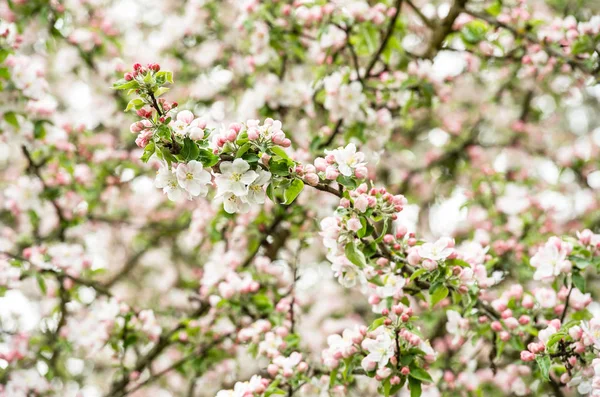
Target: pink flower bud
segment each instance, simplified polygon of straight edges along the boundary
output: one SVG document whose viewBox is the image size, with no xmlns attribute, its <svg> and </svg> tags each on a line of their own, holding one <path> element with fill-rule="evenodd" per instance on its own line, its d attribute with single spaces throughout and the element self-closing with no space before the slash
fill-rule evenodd
<svg viewBox="0 0 600 397">
<path fill-rule="evenodd" d="M 279 370 L 279 368 L 277 365 L 273 364 L 269 364 L 267 368 L 267 372 L 273 377 L 274 377 L 278 374 Z"/>
<path fill-rule="evenodd" d="M 535 359 L 535 354 L 532 353 L 528 351 L 521 351 L 520 356 L 521 360 L 527 362 L 536 360 Z"/>
<path fill-rule="evenodd" d="M 368 175 L 368 170 L 366 167 L 362 166 L 358 167 L 354 170 L 355 177 L 358 179 L 365 179 Z"/>
<path fill-rule="evenodd" d="M 327 167 L 326 172 L 326 179 L 331 180 L 336 180 L 339 175 L 339 171 L 335 168 L 330 166 L 331 167 Z"/>
<path fill-rule="evenodd" d="M 435 261 L 429 259 L 425 259 L 422 263 L 423 268 L 424 268 L 429 271 L 433 271 L 433 270 L 437 269 L 438 265 L 439 264 Z"/>
<path fill-rule="evenodd" d="M 304 179 L 309 185 L 314 186 L 318 185 L 319 181 L 319 178 L 317 174 L 315 173 L 307 173 L 304 177 Z"/>
<path fill-rule="evenodd" d="M 498 332 L 502 330 L 502 324 L 498 321 L 494 321 L 493 323 L 492 321 L 491 327 L 493 331 Z"/>
<path fill-rule="evenodd" d="M 315 168 L 316 166 L 317 171 L 321 172 L 325 172 L 327 168 L 328 165 L 325 159 L 321 157 L 317 157 L 314 162 Z"/>
</svg>

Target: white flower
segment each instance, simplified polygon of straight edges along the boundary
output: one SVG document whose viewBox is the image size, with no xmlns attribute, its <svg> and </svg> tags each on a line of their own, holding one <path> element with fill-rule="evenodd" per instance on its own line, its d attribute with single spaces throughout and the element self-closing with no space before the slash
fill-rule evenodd
<svg viewBox="0 0 600 397">
<path fill-rule="evenodd" d="M 459 337 L 463 336 L 468 328 L 468 320 L 464 319 L 459 313 L 453 310 L 448 310 L 446 313 L 448 320 L 446 324 L 446 330 L 451 334 L 458 338 Z"/>
<path fill-rule="evenodd" d="M 530 206 L 529 193 L 527 188 L 519 186 L 515 184 L 507 184 L 504 195 L 496 199 L 496 206 L 499 211 L 509 215 L 516 215 L 526 210 Z"/>
<path fill-rule="evenodd" d="M 338 165 L 338 169 L 341 174 L 345 176 L 352 176 L 355 168 L 365 165 L 364 158 L 364 154 L 361 152 L 357 152 L 356 146 L 350 142 L 345 148 L 341 148 L 330 151 L 326 151 L 327 154 L 332 154 L 335 160 Z"/>
<path fill-rule="evenodd" d="M 453 248 L 449 247 L 449 242 L 452 240 L 448 238 L 440 238 L 434 243 L 426 243 L 422 245 L 418 248 L 418 253 L 421 258 L 428 259 L 436 261 L 443 260 L 452 254 Z"/>
<path fill-rule="evenodd" d="M 187 192 L 180 186 L 177 178 L 174 172 L 167 167 L 163 165 L 159 170 L 155 182 L 155 187 L 163 189 L 163 192 L 167 194 L 169 200 L 174 201 L 180 201 L 187 198 L 187 199 L 191 200 L 191 195 Z"/>
<path fill-rule="evenodd" d="M 352 348 L 354 344 L 354 340 L 361 338 L 361 335 L 359 331 L 356 326 L 356 329 L 352 330 L 348 328 L 344 329 L 344 330 L 341 336 L 339 334 L 335 334 L 328 336 L 327 340 L 330 350 L 334 352 L 339 352 L 343 353 L 348 351 Z"/>
<path fill-rule="evenodd" d="M 322 33 L 319 44 L 321 48 L 326 49 L 326 48 L 342 46 L 345 42 L 346 36 L 345 32 L 334 25 L 328 25 L 325 31 Z"/>
<path fill-rule="evenodd" d="M 338 239 L 340 231 L 341 231 L 339 219 L 335 217 L 326 217 L 321 220 L 320 224 L 321 230 L 320 234 L 323 238 L 323 243 L 325 247 L 334 252 L 337 252 L 338 244 Z"/>
<path fill-rule="evenodd" d="M 581 327 L 583 332 L 582 339 L 583 343 L 587 346 L 593 345 L 595 348 L 600 349 L 600 319 L 595 317 L 588 322 L 582 322 Z"/>
<path fill-rule="evenodd" d="M 246 201 L 245 202 L 245 197 L 240 197 L 230 192 L 223 193 L 224 203 L 224 207 L 225 211 L 231 214 L 239 212 L 243 214 L 249 212 L 250 208 L 250 204 Z"/>
<path fill-rule="evenodd" d="M 280 350 L 285 344 L 282 338 L 278 335 L 272 332 L 266 332 L 265 336 L 263 341 L 259 343 L 259 353 L 264 354 L 269 357 L 275 357 L 280 354 Z"/>
<path fill-rule="evenodd" d="M 555 334 L 558 330 L 559 329 L 555 328 L 553 324 L 550 324 L 548 327 L 540 331 L 539 330 L 538 336 L 539 340 L 545 344 L 547 343 L 551 336 Z"/>
<path fill-rule="evenodd" d="M 557 295 L 553 288 L 539 288 L 535 291 L 534 295 L 541 308 L 545 308 L 546 309 L 555 307 L 557 303 Z"/>
<path fill-rule="evenodd" d="M 289 357 L 285 357 L 281 355 L 277 357 L 273 360 L 273 363 L 280 367 L 284 371 L 292 371 L 299 364 L 302 359 L 302 355 L 298 352 L 292 352 Z"/>
<path fill-rule="evenodd" d="M 265 201 L 265 194 L 264 187 L 270 182 L 271 178 L 271 173 L 260 168 L 257 172 L 258 176 L 249 186 L 248 190 L 247 199 L 249 203 L 258 204 L 263 204 Z"/>
<path fill-rule="evenodd" d="M 256 172 L 250 169 L 250 165 L 242 159 L 238 158 L 231 162 L 221 162 L 220 169 L 221 173 L 216 175 L 216 181 L 219 191 L 218 195 L 223 195 L 228 192 L 230 192 L 237 196 L 246 196 L 248 192 L 248 185 L 252 183 L 259 176 Z"/>
<path fill-rule="evenodd" d="M 343 286 L 347 288 L 354 287 L 357 283 L 363 281 L 363 276 L 359 269 L 344 256 L 338 256 L 333 259 L 331 268 L 334 272 L 334 276 L 338 278 L 338 282 Z"/>
<path fill-rule="evenodd" d="M 363 361 L 368 362 L 376 362 L 380 368 L 388 364 L 390 358 L 394 355 L 394 340 L 391 338 L 389 333 L 384 331 L 377 336 L 376 339 L 365 339 L 362 343 L 362 347 L 369 352 Z"/>
<path fill-rule="evenodd" d="M 203 169 L 203 164 L 195 160 L 193 160 L 185 164 L 180 164 L 177 168 L 176 174 L 179 185 L 193 196 L 206 196 L 208 189 L 207 184 L 210 184 L 211 180 L 211 175 Z"/>
<path fill-rule="evenodd" d="M 406 283 L 406 279 L 400 276 L 397 276 L 393 274 L 388 274 L 383 276 L 382 280 L 384 284 L 383 286 L 377 287 L 376 292 L 379 297 L 384 298 L 391 297 L 398 294 L 402 292 L 402 289 Z"/>
<path fill-rule="evenodd" d="M 557 276 L 561 273 L 570 272 L 571 268 L 571 262 L 566 259 L 572 249 L 571 245 L 562 241 L 560 238 L 555 237 L 551 237 L 548 241 L 531 259 L 530 264 L 537 269 L 534 275 L 534 280 L 552 281 Z"/>
<path fill-rule="evenodd" d="M 188 110 L 183 110 L 178 113 L 175 121 L 170 124 L 176 134 L 183 137 L 188 136 L 192 139 L 197 140 L 204 138 L 204 129 L 206 126 L 206 122 L 198 118 L 194 118 L 193 113 Z"/>
<path fill-rule="evenodd" d="M 216 397 L 244 397 L 248 395 L 251 391 L 248 382 L 236 382 L 233 390 L 222 390 L 217 393 Z"/>
</svg>

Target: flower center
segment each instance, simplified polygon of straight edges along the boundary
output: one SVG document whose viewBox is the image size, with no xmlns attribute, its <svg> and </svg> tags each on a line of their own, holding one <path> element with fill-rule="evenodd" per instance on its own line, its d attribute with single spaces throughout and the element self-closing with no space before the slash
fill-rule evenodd
<svg viewBox="0 0 600 397">
<path fill-rule="evenodd" d="M 191 172 L 187 172 L 189 173 L 186 173 L 186 179 L 188 180 L 192 180 L 194 177 L 192 173 Z"/>
<path fill-rule="evenodd" d="M 242 175 L 238 173 L 234 173 L 231 175 L 231 179 L 236 182 L 239 182 L 241 179 Z"/>
</svg>

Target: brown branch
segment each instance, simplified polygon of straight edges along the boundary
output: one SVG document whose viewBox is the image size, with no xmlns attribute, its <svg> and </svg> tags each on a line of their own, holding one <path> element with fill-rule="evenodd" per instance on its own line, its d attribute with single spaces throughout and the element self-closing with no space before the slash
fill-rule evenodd
<svg viewBox="0 0 600 397">
<path fill-rule="evenodd" d="M 22 148 L 22 152 L 28 161 L 28 165 L 27 169 L 31 171 L 40 181 L 45 191 L 49 189 L 48 185 L 46 183 L 41 174 L 41 165 L 35 163 L 27 147 L 24 145 L 20 148 Z M 60 207 L 55 199 L 48 199 L 51 203 L 54 208 L 59 219 L 58 236 L 60 241 L 64 241 L 66 237 L 65 234 L 68 222 Z"/>
<path fill-rule="evenodd" d="M 410 0 L 404 0 L 409 6 L 417 15 L 424 24 L 431 29 L 435 29 L 437 26 L 435 22 L 426 17 L 414 3 Z"/>
<path fill-rule="evenodd" d="M 467 10 L 465 8 L 464 12 L 474 17 L 482 20 L 494 26 L 508 30 L 517 38 L 525 39 L 531 43 L 537 44 L 543 47 L 546 52 L 553 56 L 561 59 L 573 67 L 587 74 L 594 75 L 599 71 L 590 70 L 585 63 L 581 60 L 570 56 L 565 53 L 554 48 L 543 41 L 538 40 L 535 36 L 529 33 L 522 32 L 509 25 L 499 21 L 493 17 L 483 13 Z"/>
<path fill-rule="evenodd" d="M 438 27 L 434 31 L 428 48 L 424 55 L 426 58 L 433 59 L 435 56 L 442 47 L 443 43 L 448 35 L 452 32 L 454 22 L 460 13 L 464 10 L 467 0 L 455 0 L 447 15 Z"/>
<path fill-rule="evenodd" d="M 369 64 L 366 69 L 365 74 L 364 73 L 365 78 L 369 78 L 371 72 L 387 45 L 395 29 L 395 26 L 401 10 L 403 0 L 396 0 L 395 7 L 395 12 L 390 20 L 385 34 L 382 42 L 374 56 L 372 58 Z"/>
</svg>

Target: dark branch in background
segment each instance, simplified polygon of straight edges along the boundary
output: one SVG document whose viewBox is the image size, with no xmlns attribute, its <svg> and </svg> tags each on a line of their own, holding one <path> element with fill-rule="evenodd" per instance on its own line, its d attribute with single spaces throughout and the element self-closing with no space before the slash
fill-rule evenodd
<svg viewBox="0 0 600 397">
<path fill-rule="evenodd" d="M 105 282 L 105 287 L 109 288 L 126 277 L 128 275 L 134 270 L 142 256 L 151 249 L 154 248 L 161 238 L 168 236 L 172 232 L 177 232 L 185 230 L 190 225 L 186 223 L 185 225 L 172 227 L 168 227 L 163 225 L 159 225 L 159 232 L 150 239 L 145 246 L 129 258 L 121 270 L 114 274 L 112 278 Z"/>
<path fill-rule="evenodd" d="M 36 267 L 35 271 L 41 274 L 47 274 L 55 276 L 58 280 L 60 278 L 72 280 L 76 284 L 88 287 L 95 289 L 99 293 L 111 297 L 112 293 L 106 288 L 100 284 L 92 280 L 88 280 L 73 276 L 57 270 L 49 269 L 37 269 Z M 32 266 L 36 266 L 27 259 L 21 256 L 4 251 L 0 251 L 0 255 L 4 255 L 18 261 L 30 263 Z"/>
<path fill-rule="evenodd" d="M 523 122 L 526 122 L 530 112 L 531 108 L 531 104 L 534 94 L 533 90 L 528 90 L 525 97 L 522 108 L 522 111 L 519 119 Z"/>
<path fill-rule="evenodd" d="M 343 121 L 343 119 L 340 119 L 336 124 L 333 131 L 330 135 L 327 140 L 319 145 L 319 149 L 323 149 L 331 145 L 335 138 L 338 134 L 340 132 Z"/>
<path fill-rule="evenodd" d="M 158 341 L 150 351 L 145 355 L 137 360 L 133 370 L 123 374 L 120 380 L 115 380 L 112 385 L 110 390 L 106 397 L 118 397 L 123 396 L 132 391 L 124 392 L 129 383 L 129 374 L 132 372 L 143 372 L 165 349 L 171 345 L 171 338 L 179 331 L 185 328 L 186 322 L 181 320 L 175 327 L 161 335 Z M 208 312 L 210 305 L 201 305 L 201 307 L 189 317 L 194 318 L 200 317 Z M 155 374 L 151 379 L 158 378 Z"/>
<path fill-rule="evenodd" d="M 560 320 L 562 325 L 563 322 L 564 323 L 569 306 L 570 297 L 573 289 L 573 287 L 572 285 L 569 289 L 568 295 L 567 295 L 564 308 L 562 312 Z"/>
<path fill-rule="evenodd" d="M 276 229 L 279 225 L 285 218 L 287 211 L 276 215 L 271 223 L 267 229 L 262 234 L 261 239 L 257 245 L 248 255 L 244 261 L 241 266 L 243 268 L 248 267 L 252 262 L 258 253 L 262 246 L 268 243 L 268 238 L 274 233 Z"/>
<path fill-rule="evenodd" d="M 425 25 L 431 29 L 435 29 L 437 25 L 436 24 L 436 23 L 428 18 L 422 13 L 418 7 L 414 5 L 414 3 L 410 0 L 404 0 L 409 6 L 418 16 L 420 19 Z"/>
<path fill-rule="evenodd" d="M 350 41 L 350 31 L 351 29 L 335 24 L 337 27 L 345 32 L 347 40 L 346 45 L 350 50 L 353 59 L 358 81 L 359 81 L 364 88 L 366 81 L 371 77 L 371 72 L 385 49 L 395 29 L 395 26 L 401 10 L 403 0 L 396 0 L 395 8 L 395 12 L 389 22 L 381 44 L 371 59 L 367 67 L 363 76 L 361 76 L 357 55 Z M 340 119 L 336 124 L 333 131 L 326 141 L 320 144 L 317 148 L 321 150 L 331 145 L 341 130 L 343 119 Z"/>
<path fill-rule="evenodd" d="M 132 393 L 156 381 L 164 375 L 172 371 L 192 359 L 204 356 L 208 351 L 228 338 L 235 336 L 236 332 L 227 334 L 221 336 L 180 359 L 172 364 L 168 367 L 155 374 L 150 375 L 147 379 L 128 390 L 123 390 L 119 391 L 115 394 L 110 394 L 105 397 L 122 397 Z"/>
<path fill-rule="evenodd" d="M 548 54 L 561 59 L 573 67 L 587 74 L 594 75 L 598 73 L 598 71 L 590 70 L 582 60 L 572 57 L 563 52 L 556 49 L 545 42 L 539 40 L 533 35 L 529 33 L 524 33 L 519 31 L 513 27 L 499 21 L 493 17 L 486 14 L 465 9 L 464 12 L 474 17 L 482 20 L 494 26 L 508 30 L 517 38 L 525 39 L 531 43 L 540 45 Z"/>
<path fill-rule="evenodd" d="M 24 144 L 22 147 L 22 151 L 28 162 L 28 166 L 27 169 L 33 173 L 40 181 L 42 184 L 44 191 L 50 190 L 41 174 L 41 165 L 35 163 L 27 147 Z M 59 219 L 58 233 L 58 237 L 60 241 L 65 241 L 65 234 L 68 222 L 62 211 L 62 210 L 55 199 L 48 199 L 51 203 L 54 208 Z"/>
<path fill-rule="evenodd" d="M 401 9 L 403 0 L 396 0 L 395 7 L 396 9 L 394 14 L 390 20 L 385 34 L 381 44 L 367 67 L 364 76 L 368 79 L 372 70 L 379 59 L 391 37 L 395 29 L 396 22 L 399 16 Z"/>
<path fill-rule="evenodd" d="M 435 56 L 441 48 L 446 38 L 452 31 L 454 22 L 461 12 L 462 12 L 468 0 L 455 0 L 448 13 L 448 14 L 441 23 L 434 31 L 428 48 L 424 55 L 426 58 L 433 59 Z"/>
</svg>

